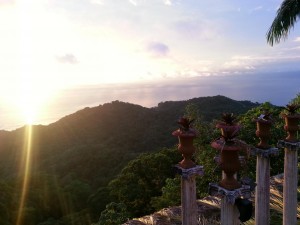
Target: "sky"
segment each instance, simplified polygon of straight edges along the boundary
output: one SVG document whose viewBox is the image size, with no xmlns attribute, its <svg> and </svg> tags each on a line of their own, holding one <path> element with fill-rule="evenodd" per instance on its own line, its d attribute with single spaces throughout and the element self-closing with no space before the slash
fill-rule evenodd
<svg viewBox="0 0 300 225">
<path fill-rule="evenodd" d="M 266 34 L 282 1 L 278 0 L 213 0 L 37 0 L 0 0 L 0 129 L 13 129 L 26 123 L 45 123 L 52 122 L 83 107 L 99 105 L 117 99 L 152 107 L 161 101 L 186 99 L 196 97 L 221 94 L 239 100 L 250 100 L 256 102 L 270 101 L 275 104 L 283 104 L 300 92 L 300 24 L 296 24 L 286 40 L 273 46 L 267 45 Z"/>
</svg>

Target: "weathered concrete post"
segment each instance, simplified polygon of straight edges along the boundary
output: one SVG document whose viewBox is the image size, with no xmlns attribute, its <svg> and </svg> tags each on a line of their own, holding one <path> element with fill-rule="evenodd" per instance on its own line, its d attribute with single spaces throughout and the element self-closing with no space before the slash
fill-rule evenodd
<svg viewBox="0 0 300 225">
<path fill-rule="evenodd" d="M 192 168 L 186 169 L 181 168 L 178 164 L 176 167 L 177 167 L 178 172 L 181 176 L 181 193 L 182 221 L 182 225 L 197 225 L 198 223 L 198 213 L 196 193 L 196 176 L 202 176 L 203 174 L 203 166 L 196 166 Z"/>
<path fill-rule="evenodd" d="M 231 225 L 229 224 L 235 225 L 239 225 L 240 223 L 239 217 L 239 213 L 237 208 L 235 204 L 230 204 L 226 198 L 226 195 L 221 198 L 221 224 L 224 225 Z M 222 174 L 222 179 L 224 179 L 226 175 L 223 171 Z M 234 177 L 237 178 L 237 174 L 235 174 Z"/>
<path fill-rule="evenodd" d="M 196 193 L 196 185 L 195 178 L 196 177 L 192 176 L 186 179 L 182 177 L 181 180 L 181 196 L 182 216 L 182 224 L 185 225 L 191 224 L 192 225 L 196 225 L 197 223 L 197 212 Z"/>
<path fill-rule="evenodd" d="M 266 112 L 255 119 L 257 129 L 256 132 L 256 136 L 260 138 L 260 141 L 256 147 L 251 149 L 251 155 L 257 156 L 256 173 L 256 181 L 257 187 L 256 185 L 255 204 L 255 225 L 266 225 L 270 224 L 270 158 L 268 157 L 278 155 L 278 148 L 273 148 L 267 143 L 271 135 L 270 129 L 273 122 L 270 113 Z"/>
<path fill-rule="evenodd" d="M 253 181 L 247 180 L 246 179 L 241 181 L 241 187 L 234 190 L 228 190 L 215 183 L 210 183 L 209 186 L 209 193 L 211 196 L 215 196 L 221 198 L 221 225 L 240 225 L 241 221 L 239 218 L 242 216 L 244 217 L 246 215 L 240 215 L 239 211 L 236 204 L 235 204 L 237 199 L 240 198 L 247 199 L 251 198 L 251 193 L 254 189 L 254 185 L 250 183 Z M 245 164 L 245 158 L 243 157 L 239 157 L 239 160 L 241 164 Z M 220 164 L 220 157 L 216 155 L 215 160 L 218 164 Z M 223 171 L 222 174 L 222 179 L 224 179 L 226 175 Z M 235 174 L 234 177 L 237 178 L 237 174 Z"/>
<path fill-rule="evenodd" d="M 297 150 L 300 148 L 300 144 L 297 133 L 299 129 L 300 114 L 296 112 L 300 109 L 300 105 L 296 104 L 287 104 L 282 114 L 285 122 L 284 129 L 288 135 L 283 141 L 278 141 L 278 146 L 279 146 L 285 149 L 284 172 L 283 209 L 283 225 L 297 225 L 297 196 L 298 170 L 297 166 L 298 162 L 298 154 Z"/>
<path fill-rule="evenodd" d="M 270 202 L 270 161 L 268 158 L 264 158 L 260 156 L 257 156 L 256 173 L 256 184 L 257 184 L 255 192 L 255 224 L 258 225 L 266 225 L 270 224 L 270 206 L 269 208 Z"/>
<path fill-rule="evenodd" d="M 284 168 L 284 174 L 283 197 L 283 225 L 297 225 L 297 206 L 298 202 L 297 200 L 298 166 L 298 152 L 297 152 L 300 148 L 300 142 L 295 143 L 291 143 L 283 141 L 278 141 L 278 147 L 283 147 L 285 151 Z"/>
<path fill-rule="evenodd" d="M 225 196 L 221 200 L 221 224 L 224 225 L 240 225 L 240 220 L 238 219 L 239 217 L 239 212 L 235 204 L 228 204 L 228 203 Z"/>
<path fill-rule="evenodd" d="M 240 225 L 241 222 L 240 219 L 241 216 L 235 203 L 238 198 L 249 199 L 251 196 L 251 189 L 250 185 L 241 185 L 241 187 L 234 190 L 228 190 L 214 183 L 210 183 L 209 186 L 209 194 L 221 198 L 221 225 Z"/>
<path fill-rule="evenodd" d="M 297 180 L 298 172 L 297 168 L 298 158 L 297 152 L 295 149 L 293 152 L 292 148 L 285 148 L 285 153 L 284 172 L 285 170 L 284 177 L 284 189 L 283 194 L 284 198 L 283 199 L 283 225 L 296 225 L 297 223 Z"/>
<path fill-rule="evenodd" d="M 197 136 L 197 132 L 189 125 L 194 121 L 187 118 L 182 117 L 177 122 L 180 126 L 180 128 L 172 133 L 173 136 L 177 136 L 179 141 L 178 148 L 179 152 L 183 155 L 183 160 L 177 165 L 175 167 L 181 176 L 181 195 L 182 217 L 182 225 L 197 225 L 198 223 L 197 207 L 196 196 L 196 184 L 195 179 L 197 175 L 203 175 L 203 166 L 197 166 L 191 159 L 196 149 L 193 145 L 193 139 Z"/>
<path fill-rule="evenodd" d="M 277 156 L 279 152 L 277 148 L 272 148 L 265 150 L 255 148 L 251 150 L 251 154 L 257 156 L 256 173 L 256 184 L 257 184 L 255 192 L 256 192 L 255 197 L 255 225 L 266 225 L 270 224 L 270 160 L 269 156 Z"/>
</svg>

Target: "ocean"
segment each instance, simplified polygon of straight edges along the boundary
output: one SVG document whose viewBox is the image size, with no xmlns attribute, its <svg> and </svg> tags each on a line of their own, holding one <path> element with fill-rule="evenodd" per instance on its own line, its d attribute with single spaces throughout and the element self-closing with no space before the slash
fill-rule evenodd
<svg viewBox="0 0 300 225">
<path fill-rule="evenodd" d="M 48 102 L 46 107 L 40 112 L 39 116 L 34 124 L 38 124 L 47 125 L 56 121 L 67 115 L 71 114 L 86 107 L 93 107 L 116 100 L 137 104 L 146 107 L 155 107 L 159 102 L 170 101 L 187 100 L 192 98 L 208 96 L 222 95 L 237 100 L 249 100 L 253 102 L 263 103 L 267 101 L 279 106 L 283 106 L 289 103 L 300 91 L 300 72 L 289 72 L 279 73 L 243 74 L 225 75 L 170 79 L 166 79 L 158 81 L 151 81 L 126 84 L 106 84 L 84 85 L 61 90 L 55 97 Z M 0 130 L 12 130 L 26 125 L 16 117 L 18 113 L 2 106 L 0 113 Z"/>
</svg>

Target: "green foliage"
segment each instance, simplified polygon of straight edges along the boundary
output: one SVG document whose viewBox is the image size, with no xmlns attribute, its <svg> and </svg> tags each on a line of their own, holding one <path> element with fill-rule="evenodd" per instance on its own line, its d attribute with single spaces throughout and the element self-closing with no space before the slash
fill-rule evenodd
<svg viewBox="0 0 300 225">
<path fill-rule="evenodd" d="M 185 114 L 184 114 L 186 117 L 194 120 L 193 127 L 197 130 L 198 134 L 198 136 L 194 141 L 194 142 L 197 147 L 197 149 L 201 148 L 203 145 L 207 145 L 211 143 L 212 140 L 216 138 L 218 134 L 217 133 L 213 123 L 209 122 L 204 119 L 204 112 L 200 109 L 202 109 L 199 105 L 192 103 L 191 103 L 186 106 L 185 110 Z"/>
<path fill-rule="evenodd" d="M 112 200 L 110 194 L 110 190 L 106 185 L 105 187 L 101 187 L 94 193 L 89 196 L 88 200 L 88 204 L 89 208 L 92 218 L 96 218 L 99 217 L 99 212 L 100 212 L 105 209 L 107 204 L 109 204 Z"/>
<path fill-rule="evenodd" d="M 125 204 L 129 211 L 131 217 L 135 217 L 147 214 L 153 211 L 155 209 L 150 205 L 151 197 L 160 196 L 162 187 L 165 185 L 165 181 L 168 177 L 172 177 L 172 166 L 179 161 L 178 156 L 179 154 L 172 149 L 165 149 L 162 151 L 151 154 L 144 154 L 132 161 L 125 167 L 117 178 L 110 182 L 109 186 L 111 190 L 111 194 L 117 201 Z"/>
<path fill-rule="evenodd" d="M 297 94 L 295 98 L 290 101 L 285 107 L 281 107 L 283 108 L 282 114 L 291 115 L 295 114 L 299 114 L 300 112 L 300 93 L 298 94 Z"/>
<path fill-rule="evenodd" d="M 294 98 L 288 103 L 291 104 L 300 104 L 300 93 L 298 93 L 295 98 Z"/>
<path fill-rule="evenodd" d="M 50 218 L 45 221 L 38 224 L 36 225 L 65 225 L 59 220 L 57 220 L 53 218 Z"/>
<path fill-rule="evenodd" d="M 101 214 L 98 225 L 119 225 L 125 222 L 128 218 L 127 208 L 125 204 L 121 203 L 116 203 L 112 202 L 106 206 L 106 208 Z"/>
<path fill-rule="evenodd" d="M 155 210 L 159 210 L 166 207 L 180 205 L 181 201 L 181 187 L 180 182 L 181 184 L 181 180 L 180 176 L 176 176 L 175 178 L 168 178 L 167 177 L 165 186 L 162 189 L 162 196 L 152 197 L 151 201 L 151 205 Z"/>
<path fill-rule="evenodd" d="M 290 0 L 283 0 L 281 4 L 277 11 L 276 17 L 274 19 L 266 35 L 267 39 L 267 41 L 272 47 L 274 43 L 278 43 L 282 40 L 286 40 L 291 30 L 295 25 L 299 18 L 300 14 L 300 5 L 298 1 Z"/>
<path fill-rule="evenodd" d="M 208 191 L 209 183 L 219 181 L 221 177 L 221 171 L 217 165 L 217 164 L 214 159 L 219 153 L 218 151 L 214 149 L 209 145 L 208 144 L 200 147 L 199 151 L 197 152 L 196 159 L 197 164 L 202 165 L 204 168 L 204 175 L 200 177 L 198 177 L 196 181 L 197 189 L 197 195 L 199 199 L 208 195 Z"/>
<path fill-rule="evenodd" d="M 87 200 L 91 192 L 91 188 L 90 188 L 89 184 L 86 183 L 80 180 L 74 179 L 74 180 L 67 182 L 69 183 L 65 185 L 63 190 L 64 192 L 65 197 L 66 195 L 67 200 L 72 208 L 72 211 L 77 211 L 83 208 L 86 208 L 87 206 Z"/>
<path fill-rule="evenodd" d="M 0 183 L 0 194 L 1 192 L 0 199 L 0 221 L 3 221 L 3 225 L 8 225 L 10 220 L 12 219 L 11 216 L 11 212 L 13 201 L 14 192 L 13 194 L 14 188 L 7 182 L 1 180 Z"/>
</svg>

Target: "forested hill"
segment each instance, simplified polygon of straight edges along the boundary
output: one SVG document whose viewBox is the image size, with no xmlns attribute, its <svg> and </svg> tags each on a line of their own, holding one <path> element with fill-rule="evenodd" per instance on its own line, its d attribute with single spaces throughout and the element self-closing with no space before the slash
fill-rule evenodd
<svg viewBox="0 0 300 225">
<path fill-rule="evenodd" d="M 115 101 L 94 107 L 88 107 L 65 117 L 47 126 L 33 126 L 31 131 L 27 126 L 10 132 L 0 131 L 0 182 L 5 183 L 7 190 L 2 187 L 1 191 L 6 193 L 0 205 L 0 211 L 6 211 L 0 215 L 0 221 L 11 221 L 6 224 L 15 224 L 14 221 L 21 192 L 20 188 L 25 169 L 26 158 L 30 158 L 30 185 L 28 196 L 30 204 L 25 206 L 31 209 L 29 218 L 24 218 L 27 225 L 38 224 L 36 220 L 43 221 L 53 217 L 55 221 L 63 217 L 67 221 L 70 215 L 92 207 L 97 207 L 97 213 L 101 212 L 100 206 L 90 206 L 87 200 L 101 187 L 105 187 L 109 181 L 113 179 L 130 160 L 135 158 L 141 153 L 154 151 L 160 148 L 174 146 L 177 141 L 170 133 L 177 128 L 176 120 L 184 114 L 187 105 L 194 104 L 207 121 L 218 118 L 222 112 L 244 113 L 259 104 L 248 101 L 236 101 L 223 96 L 206 97 L 196 98 L 185 101 L 171 101 L 159 103 L 157 107 L 147 108 L 129 103 Z M 62 201 L 61 197 L 66 200 L 66 204 L 71 204 L 66 208 L 62 209 L 57 204 Z M 30 148 L 30 154 L 25 150 Z M 44 197 L 46 190 L 47 198 Z M 31 141 L 28 142 L 28 135 Z"/>
<path fill-rule="evenodd" d="M 186 106 L 192 104 L 196 105 L 202 115 L 204 120 L 209 121 L 213 119 L 219 118 L 222 112 L 232 112 L 238 114 L 245 113 L 251 108 L 258 106 L 258 103 L 253 103 L 249 101 L 236 101 L 223 96 L 215 96 L 213 97 L 206 97 L 196 98 L 185 101 L 171 101 L 159 103 L 157 107 L 151 108 L 147 108 L 137 105 L 116 101 L 95 107 L 91 108 L 88 107 L 73 114 L 67 116 L 45 128 L 47 133 L 56 133 L 56 139 L 61 139 L 62 143 L 70 146 L 80 144 L 88 144 L 103 143 L 103 141 L 111 141 L 111 144 L 124 146 L 128 143 L 136 143 L 137 146 L 133 149 L 135 153 L 155 150 L 155 147 L 170 146 L 173 142 L 170 134 L 177 126 L 176 122 L 184 113 Z"/>
</svg>

